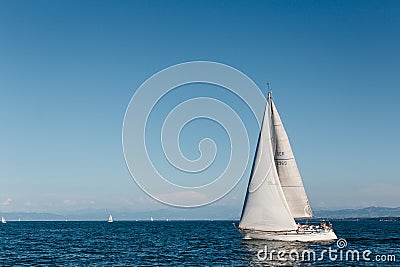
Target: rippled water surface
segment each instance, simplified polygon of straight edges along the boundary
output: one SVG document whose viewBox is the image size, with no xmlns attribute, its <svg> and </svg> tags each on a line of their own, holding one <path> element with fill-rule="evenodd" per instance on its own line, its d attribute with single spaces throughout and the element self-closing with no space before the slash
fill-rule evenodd
<svg viewBox="0 0 400 267">
<path fill-rule="evenodd" d="M 191 266 L 345 266 L 400 266 L 400 221 L 360 220 L 354 221 L 332 221 L 338 237 L 346 238 L 347 246 L 339 251 L 336 242 L 317 243 L 283 242 L 269 242 L 258 240 L 243 240 L 240 234 L 234 228 L 231 221 L 178 221 L 130 222 L 115 222 L 111 224 L 104 222 L 9 222 L 4 225 L 0 225 L 0 266 L 27 265 L 93 265 L 178 266 L 182 265 Z M 360 252 L 360 261 L 346 260 L 345 256 L 340 260 L 340 251 L 345 254 L 347 250 L 356 250 Z M 332 261 L 327 254 L 323 259 L 319 260 L 322 250 L 337 250 L 338 259 Z M 313 250 L 316 254 L 316 260 L 306 258 L 302 259 L 300 254 L 305 250 Z M 280 260 L 272 250 L 284 250 L 288 252 Z M 371 251 L 369 257 L 371 261 L 362 260 L 362 253 L 365 249 Z M 384 263 L 376 261 L 376 255 L 383 255 L 387 258 Z M 258 252 L 267 248 L 268 254 Z M 299 259 L 296 255 L 294 251 L 299 251 Z M 288 258 L 291 250 L 292 258 Z M 265 255 L 272 256 L 264 259 Z"/>
</svg>

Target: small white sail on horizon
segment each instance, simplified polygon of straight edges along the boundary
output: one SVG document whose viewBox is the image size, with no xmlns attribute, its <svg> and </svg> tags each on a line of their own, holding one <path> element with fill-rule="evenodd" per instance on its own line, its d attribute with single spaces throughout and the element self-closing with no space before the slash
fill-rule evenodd
<svg viewBox="0 0 400 267">
<path fill-rule="evenodd" d="M 109 223 L 112 223 L 113 222 L 113 218 L 111 214 L 110 213 L 108 220 Z"/>
<path fill-rule="evenodd" d="M 154 221 L 153 217 L 150 217 L 150 221 Z"/>
<path fill-rule="evenodd" d="M 5 218 L 3 217 L 5 216 L 2 216 L 1 221 L 4 225 L 6 222 Z"/>
</svg>

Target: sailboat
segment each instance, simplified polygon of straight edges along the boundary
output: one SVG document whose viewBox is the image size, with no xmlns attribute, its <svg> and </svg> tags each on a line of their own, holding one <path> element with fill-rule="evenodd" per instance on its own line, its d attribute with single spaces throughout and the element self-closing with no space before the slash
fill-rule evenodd
<svg viewBox="0 0 400 267">
<path fill-rule="evenodd" d="M 153 217 L 150 217 L 150 221 L 154 221 Z"/>
<path fill-rule="evenodd" d="M 1 221 L 4 225 L 6 222 L 5 218 L 3 217 L 5 216 L 2 216 Z"/>
<path fill-rule="evenodd" d="M 327 225 L 326 221 L 322 221 L 320 225 L 301 225 L 296 223 L 295 219 L 303 218 L 312 218 L 313 215 L 294 156 L 289 140 L 278 112 L 272 98 L 271 92 L 269 90 L 267 102 L 252 169 L 245 200 L 238 229 L 244 235 L 244 239 L 259 239 L 289 241 L 312 241 L 333 240 L 337 239 L 331 225 Z"/>
<path fill-rule="evenodd" d="M 108 220 L 109 223 L 112 223 L 113 221 L 112 215 L 110 213 Z"/>
</svg>

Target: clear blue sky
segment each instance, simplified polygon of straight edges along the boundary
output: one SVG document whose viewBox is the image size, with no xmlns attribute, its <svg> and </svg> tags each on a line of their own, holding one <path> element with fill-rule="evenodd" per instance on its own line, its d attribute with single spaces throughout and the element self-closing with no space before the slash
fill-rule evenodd
<svg viewBox="0 0 400 267">
<path fill-rule="evenodd" d="M 163 207 L 146 196 L 131 179 L 123 158 L 121 143 L 121 129 L 125 110 L 136 89 L 150 76 L 166 67 L 186 61 L 207 60 L 228 64 L 244 72 L 261 87 L 271 81 L 276 103 L 286 126 L 311 203 L 314 208 L 360 207 L 372 205 L 385 206 L 400 206 L 399 136 L 400 94 L 400 1 L 108 1 L 0 1 L 0 211 L 63 211 L 87 208 L 105 208 L 127 210 L 153 209 Z M 243 180 L 235 190 L 216 205 L 235 206 L 240 212 L 246 185 Z"/>
</svg>

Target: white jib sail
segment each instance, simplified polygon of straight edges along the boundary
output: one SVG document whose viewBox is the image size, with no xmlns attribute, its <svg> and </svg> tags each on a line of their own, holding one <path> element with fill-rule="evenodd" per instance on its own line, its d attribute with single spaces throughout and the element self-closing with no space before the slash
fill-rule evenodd
<svg viewBox="0 0 400 267">
<path fill-rule="evenodd" d="M 274 157 L 279 178 L 284 194 L 292 215 L 295 218 L 309 218 L 313 216 L 303 184 L 301 176 L 299 172 L 289 140 L 278 112 L 271 98 L 272 118 L 275 145 L 275 155 Z"/>
<path fill-rule="evenodd" d="M 284 231 L 297 229 L 296 224 L 291 214 L 283 192 L 280 183 L 274 161 L 274 157 L 271 140 L 271 118 L 270 105 L 268 102 L 265 112 L 261 131 L 257 147 L 256 155 L 252 170 L 245 202 L 244 204 L 239 228 L 244 229 L 249 229 L 267 231 Z"/>
</svg>

